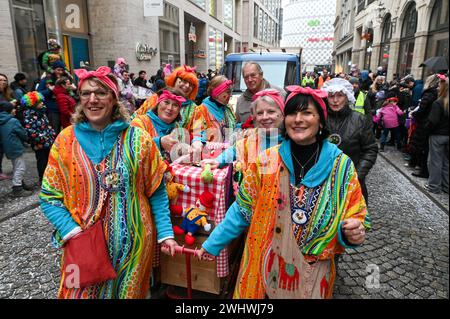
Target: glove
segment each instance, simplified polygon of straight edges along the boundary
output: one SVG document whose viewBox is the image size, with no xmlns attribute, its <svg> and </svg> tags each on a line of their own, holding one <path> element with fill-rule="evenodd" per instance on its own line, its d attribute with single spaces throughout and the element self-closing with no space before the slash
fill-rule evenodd
<svg viewBox="0 0 450 319">
<path fill-rule="evenodd" d="M 209 223 L 205 225 L 204 228 L 205 231 L 208 232 L 211 230 L 211 223 L 210 225 Z"/>
</svg>

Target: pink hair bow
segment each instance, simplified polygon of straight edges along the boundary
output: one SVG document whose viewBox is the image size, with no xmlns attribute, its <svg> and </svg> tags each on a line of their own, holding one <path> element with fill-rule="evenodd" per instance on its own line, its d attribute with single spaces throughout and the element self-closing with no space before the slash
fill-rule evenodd
<svg viewBox="0 0 450 319">
<path fill-rule="evenodd" d="M 285 87 L 287 91 L 291 92 L 287 98 L 285 102 L 285 106 L 287 104 L 290 99 L 299 94 L 309 95 L 312 96 L 315 101 L 319 104 L 322 109 L 324 114 L 325 120 L 327 119 L 327 110 L 326 105 L 323 99 L 327 97 L 327 93 L 323 90 L 313 89 L 309 87 L 303 87 L 294 85 L 292 86 Z"/>
<path fill-rule="evenodd" d="M 274 100 L 274 101 L 280 108 L 280 109 L 284 115 L 284 112 L 285 104 L 283 100 L 284 100 L 279 91 L 275 89 L 266 89 L 261 91 L 260 91 L 253 95 L 252 99 L 255 101 L 259 98 L 265 96 L 267 96 Z"/>
<path fill-rule="evenodd" d="M 437 76 L 441 81 L 445 81 L 447 77 L 445 74 L 437 74 Z"/>
<path fill-rule="evenodd" d="M 216 98 L 219 95 L 227 90 L 232 86 L 233 82 L 231 80 L 227 80 L 223 82 L 222 83 L 212 90 L 211 95 L 212 98 Z"/>
<path fill-rule="evenodd" d="M 88 71 L 84 69 L 75 69 L 74 72 L 77 76 L 79 78 L 78 89 L 80 90 L 82 85 L 84 81 L 90 78 L 94 77 L 98 79 L 110 89 L 113 91 L 116 98 L 119 99 L 118 89 L 117 85 L 107 76 L 112 72 L 110 68 L 105 66 L 101 66 L 96 70 L 92 71 Z"/>
<path fill-rule="evenodd" d="M 196 66 L 192 67 L 188 66 L 189 65 L 184 65 L 185 71 L 188 72 L 192 73 L 196 73 L 196 68 L 197 68 Z"/>
<path fill-rule="evenodd" d="M 176 95 L 166 90 L 163 90 L 162 94 L 158 97 L 157 104 L 165 100 L 172 100 L 176 101 L 179 106 L 180 108 L 182 104 L 182 103 L 186 101 L 186 100 L 184 97 Z"/>
</svg>

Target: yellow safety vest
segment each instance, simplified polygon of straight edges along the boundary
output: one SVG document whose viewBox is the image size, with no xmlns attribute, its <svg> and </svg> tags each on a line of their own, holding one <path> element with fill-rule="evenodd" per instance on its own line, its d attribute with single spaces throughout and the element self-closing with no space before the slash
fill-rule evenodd
<svg viewBox="0 0 450 319">
<path fill-rule="evenodd" d="M 354 110 L 364 115 L 365 115 L 364 105 L 365 99 L 365 94 L 361 91 L 360 91 L 357 99 L 355 103 Z"/>
</svg>

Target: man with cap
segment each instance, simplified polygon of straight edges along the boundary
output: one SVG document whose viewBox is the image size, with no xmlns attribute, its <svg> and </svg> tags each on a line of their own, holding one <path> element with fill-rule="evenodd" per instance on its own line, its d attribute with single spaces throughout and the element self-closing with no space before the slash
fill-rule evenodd
<svg viewBox="0 0 450 319">
<path fill-rule="evenodd" d="M 339 78 L 335 78 L 325 83 L 323 88 L 328 94 L 328 114 L 327 125 L 330 132 L 329 140 L 336 145 L 347 155 L 351 158 L 356 168 L 359 181 L 361 185 L 364 197 L 368 202 L 368 195 L 367 188 L 365 184 L 365 178 L 376 161 L 378 150 L 378 146 L 372 131 L 372 123 L 366 120 L 364 115 L 351 109 L 350 106 L 356 102 L 352 85 L 349 81 Z"/>
<path fill-rule="evenodd" d="M 360 82 L 358 78 L 354 77 L 350 77 L 349 82 L 352 84 L 354 93 L 355 101 L 356 99 L 353 109 L 358 112 L 364 115 L 369 119 L 371 119 L 371 110 L 370 103 L 368 99 L 366 99 L 366 93 L 361 90 L 360 87 Z"/>
</svg>

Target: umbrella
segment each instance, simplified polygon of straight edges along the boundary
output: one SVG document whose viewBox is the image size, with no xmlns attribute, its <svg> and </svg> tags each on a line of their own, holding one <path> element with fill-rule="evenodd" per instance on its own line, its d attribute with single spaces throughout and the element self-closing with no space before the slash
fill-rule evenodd
<svg viewBox="0 0 450 319">
<path fill-rule="evenodd" d="M 428 59 L 421 64 L 420 67 L 424 67 L 425 66 L 432 70 L 438 71 L 443 70 L 448 70 L 448 64 L 444 56 L 437 56 L 437 57 L 433 57 Z"/>
</svg>

